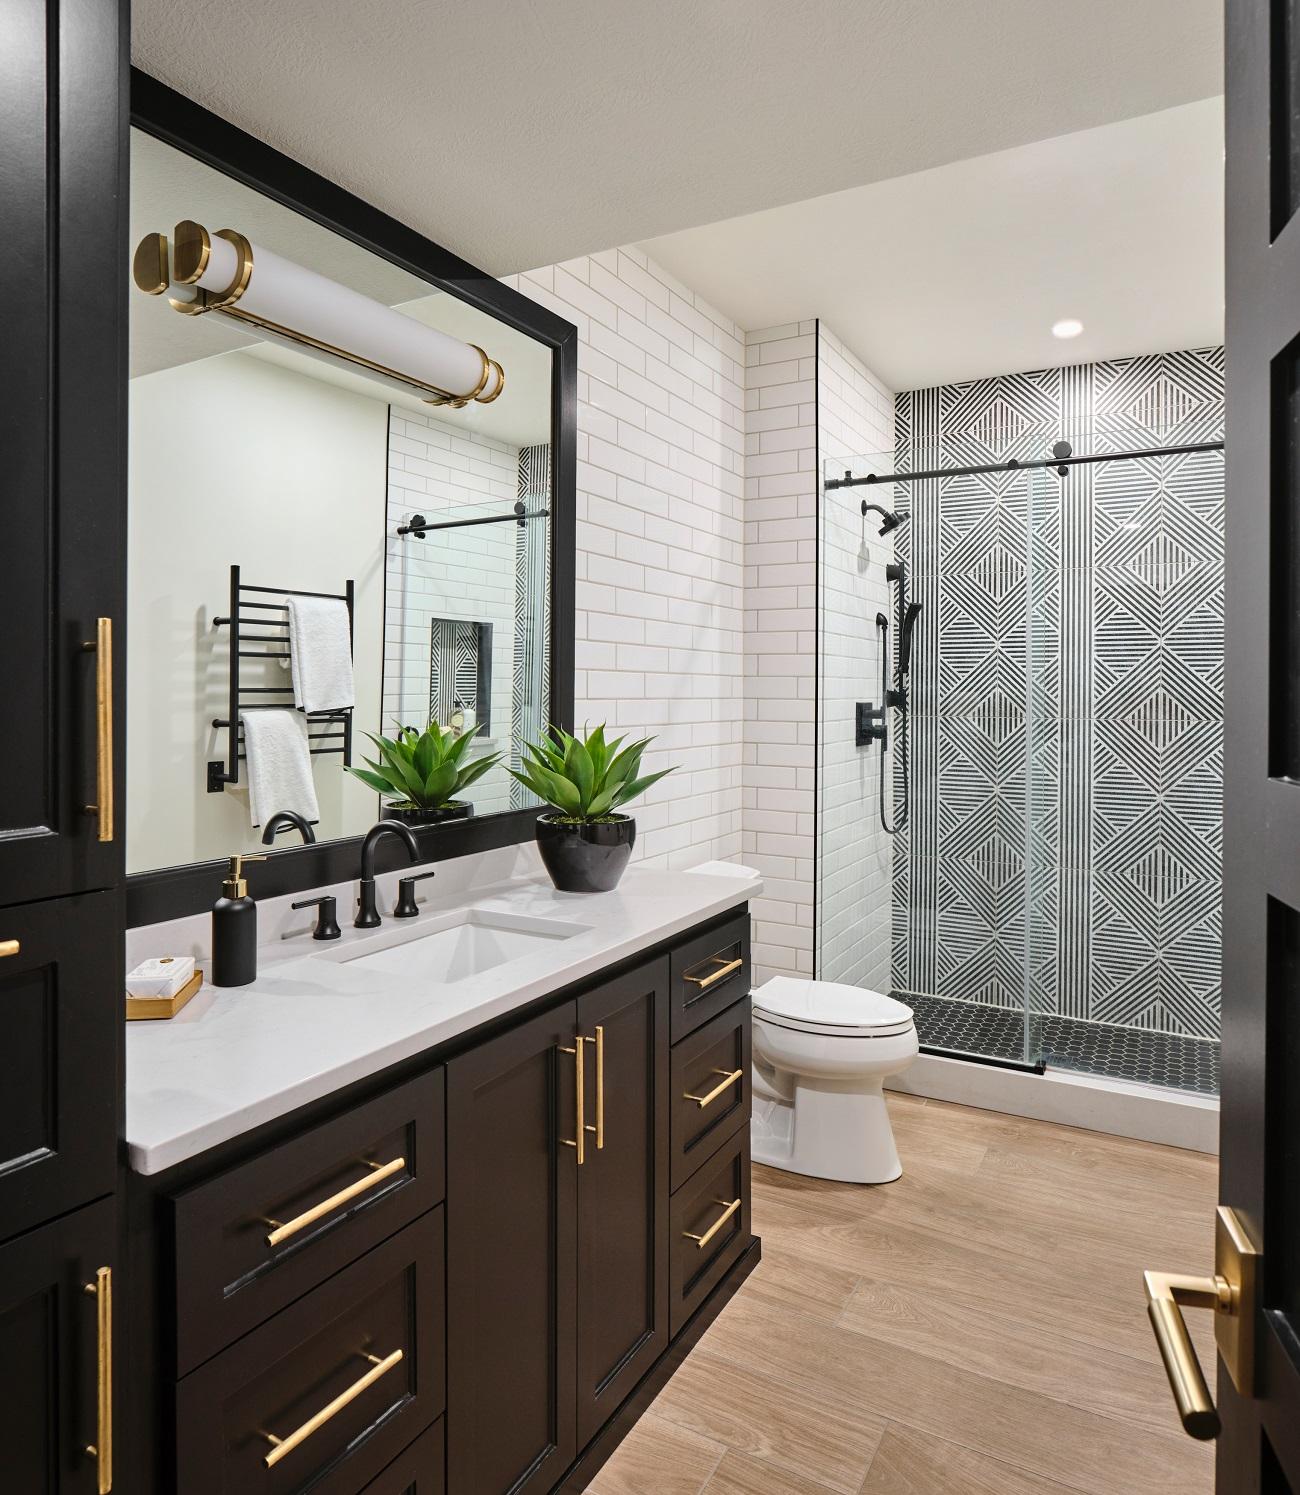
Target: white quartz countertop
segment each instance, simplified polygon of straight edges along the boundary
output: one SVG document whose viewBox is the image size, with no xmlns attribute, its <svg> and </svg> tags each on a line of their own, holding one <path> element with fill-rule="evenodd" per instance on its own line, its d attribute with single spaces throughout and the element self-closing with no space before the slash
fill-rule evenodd
<svg viewBox="0 0 1300 1495">
<path fill-rule="evenodd" d="M 395 937 L 395 922 L 386 917 L 380 931 L 354 931 L 346 917 L 350 905 L 340 897 L 341 940 L 313 943 L 302 915 L 294 915 L 296 930 L 275 929 L 259 953 L 259 979 L 240 989 L 205 987 L 171 1020 L 127 1024 L 125 1136 L 133 1169 L 155 1174 L 266 1122 L 591 975 L 747 901 L 762 889 L 757 876 L 747 868 L 714 863 L 709 868 L 669 873 L 630 868 L 615 892 L 587 895 L 559 893 L 544 876 L 529 875 L 443 893 L 423 892 L 420 920 L 395 921 L 406 940 L 464 908 L 580 926 L 571 934 L 463 979 L 447 982 L 401 978 L 373 968 L 380 962 L 347 961 L 352 949 Z M 193 920 L 174 926 L 155 926 L 157 944 L 169 930 L 173 938 L 151 953 L 190 953 L 177 931 L 207 927 Z M 152 931 L 134 931 L 132 943 L 139 953 Z M 392 896 L 381 891 L 380 911 L 391 909 Z"/>
</svg>

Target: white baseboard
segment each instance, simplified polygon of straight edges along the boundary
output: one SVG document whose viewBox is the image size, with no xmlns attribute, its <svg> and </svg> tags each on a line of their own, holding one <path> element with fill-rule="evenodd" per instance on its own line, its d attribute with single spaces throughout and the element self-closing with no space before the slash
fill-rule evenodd
<svg viewBox="0 0 1300 1495">
<path fill-rule="evenodd" d="M 886 1081 L 887 1088 L 915 1095 L 1218 1155 L 1219 1149 L 1219 1103 L 1216 1097 L 1061 1071 L 1038 1074 L 921 1053 L 908 1070 Z"/>
</svg>

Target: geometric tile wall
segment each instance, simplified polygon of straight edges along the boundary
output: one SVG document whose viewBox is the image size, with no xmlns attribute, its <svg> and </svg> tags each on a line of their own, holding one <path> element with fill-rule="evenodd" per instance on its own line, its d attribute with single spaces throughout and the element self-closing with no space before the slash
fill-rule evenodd
<svg viewBox="0 0 1300 1495">
<path fill-rule="evenodd" d="M 926 480 L 877 495 L 907 515 L 896 536 L 912 599 L 921 603 L 911 674 L 911 782 L 908 821 L 893 843 L 893 982 L 897 989 L 1213 1039 L 1219 1033 L 1223 693 L 1223 457 L 1210 452 L 1031 472 Z M 1070 440 L 1075 454 L 1219 439 L 1223 430 L 1223 349 L 1206 348 L 985 379 L 899 394 L 895 406 L 898 471 L 1047 457 L 1055 440 Z"/>
</svg>

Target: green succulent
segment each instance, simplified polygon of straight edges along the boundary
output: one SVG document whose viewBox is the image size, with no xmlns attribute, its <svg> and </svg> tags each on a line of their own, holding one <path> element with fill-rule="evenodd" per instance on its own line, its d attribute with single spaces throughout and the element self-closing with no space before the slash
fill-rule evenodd
<svg viewBox="0 0 1300 1495">
<path fill-rule="evenodd" d="M 514 778 L 552 808 L 559 819 L 573 823 L 590 823 L 614 818 L 615 812 L 674 769 L 670 768 L 638 778 L 641 756 L 653 738 L 644 738 L 625 747 L 623 736 L 607 743 L 603 722 L 581 740 L 553 725 L 540 741 L 524 743 L 522 768 L 508 770 Z"/>
<path fill-rule="evenodd" d="M 380 761 L 364 758 L 367 768 L 348 766 L 349 772 L 390 801 L 394 809 L 427 810 L 447 808 L 457 795 L 495 766 L 503 756 L 495 752 L 464 762 L 464 756 L 478 728 L 460 734 L 431 720 L 422 732 L 413 727 L 399 727 L 395 738 L 366 733 L 379 751 Z"/>
</svg>

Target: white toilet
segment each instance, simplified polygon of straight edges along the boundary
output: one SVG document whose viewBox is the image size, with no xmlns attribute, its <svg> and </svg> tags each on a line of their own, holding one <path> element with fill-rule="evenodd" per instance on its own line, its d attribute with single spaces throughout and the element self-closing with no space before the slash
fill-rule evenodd
<svg viewBox="0 0 1300 1495">
<path fill-rule="evenodd" d="M 843 984 L 778 976 L 753 992 L 753 1070 L 752 1160 L 784 1170 L 832 1180 L 859 1183 L 885 1183 L 897 1179 L 902 1172 L 883 1093 L 883 1079 L 908 1067 L 919 1051 L 912 1009 L 883 994 Z"/>
</svg>

